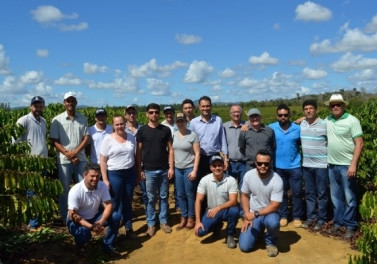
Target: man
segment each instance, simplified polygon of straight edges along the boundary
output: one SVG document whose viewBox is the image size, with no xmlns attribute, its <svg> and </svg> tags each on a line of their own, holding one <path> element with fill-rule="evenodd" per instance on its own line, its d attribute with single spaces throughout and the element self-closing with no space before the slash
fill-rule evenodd
<svg viewBox="0 0 377 264">
<path fill-rule="evenodd" d="M 269 127 L 262 124 L 262 116 L 260 112 L 257 108 L 253 108 L 248 111 L 249 125 L 247 131 L 242 131 L 237 139 L 240 150 L 245 156 L 246 160 L 246 171 L 255 168 L 255 158 L 257 153 L 260 149 L 264 149 L 271 153 L 273 153 L 276 147 L 274 131 Z"/>
<path fill-rule="evenodd" d="M 67 199 L 69 188 L 72 179 L 72 175 L 74 172 L 74 182 L 76 183 L 82 180 L 83 173 L 86 162 L 85 147 L 89 141 L 88 124 L 87 118 L 83 115 L 76 112 L 77 101 L 76 96 L 73 92 L 68 92 L 64 95 L 64 99 L 63 103 L 66 111 L 53 118 L 50 129 L 50 137 L 57 151 L 57 163 L 59 180 L 62 182 L 63 188 L 63 192 L 59 198 L 59 209 L 63 221 L 67 220 Z"/>
<path fill-rule="evenodd" d="M 289 213 L 288 208 L 288 197 L 287 193 L 291 188 L 293 208 L 292 214 L 294 227 L 301 227 L 302 209 L 302 197 L 301 193 L 302 189 L 302 181 L 301 158 L 299 150 L 300 140 L 300 127 L 296 124 L 290 121 L 290 110 L 288 106 L 284 104 L 280 104 L 277 108 L 277 122 L 270 124 L 270 127 L 274 130 L 276 143 L 275 157 L 276 157 L 275 163 L 276 171 L 283 179 L 284 189 L 283 200 L 279 209 L 279 213 L 281 218 L 280 223 L 281 226 L 286 226 L 288 223 L 288 217 Z"/>
<path fill-rule="evenodd" d="M 140 178 L 146 182 L 146 189 L 148 197 L 147 216 L 146 215 L 148 228 L 147 233 L 150 237 L 155 235 L 156 216 L 155 207 L 157 193 L 159 194 L 160 202 L 160 211 L 159 215 L 160 227 L 165 233 L 171 233 L 172 229 L 167 223 L 168 211 L 169 205 L 168 201 L 169 187 L 169 180 L 173 178 L 174 172 L 174 154 L 172 146 L 172 139 L 171 130 L 167 127 L 159 123 L 160 105 L 151 102 L 146 108 L 146 115 L 148 119 L 148 123 L 140 128 L 136 136 L 137 145 L 136 154 L 136 169 Z"/>
<path fill-rule="evenodd" d="M 199 100 L 199 108 L 201 115 L 191 120 L 190 125 L 190 130 L 194 131 L 198 135 L 200 144 L 201 154 L 198 174 L 197 181 L 199 182 L 201 178 L 211 172 L 208 165 L 211 157 L 215 155 L 219 155 L 221 151 L 224 158 L 224 164 L 226 171 L 229 165 L 227 144 L 223 125 L 222 120 L 220 117 L 211 114 L 212 105 L 211 100 L 208 96 L 202 96 Z"/>
<path fill-rule="evenodd" d="M 93 126 L 89 127 L 90 145 L 90 162 L 99 164 L 100 162 L 100 155 L 99 151 L 103 140 L 106 135 L 106 134 L 110 134 L 114 131 L 112 126 L 107 124 L 107 114 L 105 109 L 101 108 L 100 108 L 95 111 L 95 119 L 96 123 Z"/>
<path fill-rule="evenodd" d="M 303 228 L 308 228 L 314 225 L 314 230 L 318 232 L 327 221 L 327 209 L 329 197 L 328 188 L 329 183 L 327 157 L 327 125 L 317 114 L 317 101 L 309 99 L 304 101 L 302 105 L 305 117 L 305 119 L 300 123 L 301 135 L 300 133 L 303 157 L 303 171 L 305 186 L 305 192 L 307 219 L 302 225 Z"/>
<path fill-rule="evenodd" d="M 21 117 L 17 120 L 17 124 L 21 125 L 26 131 L 17 142 L 22 141 L 27 141 L 31 146 L 31 155 L 40 156 L 46 158 L 48 155 L 46 140 L 46 120 L 42 116 L 45 106 L 45 101 L 41 96 L 36 96 L 31 99 L 30 108 L 30 113 Z M 30 231 L 36 231 L 40 230 L 40 224 L 37 218 L 29 220 L 29 225 Z M 28 198 L 32 198 L 35 194 L 35 192 L 31 190 L 28 190 L 27 193 Z"/>
<path fill-rule="evenodd" d="M 174 134 L 175 128 L 175 126 L 174 128 L 175 123 L 174 119 L 175 111 L 173 107 L 171 106 L 167 106 L 165 107 L 164 107 L 163 111 L 165 118 L 166 119 L 162 121 L 161 124 L 166 126 L 170 128 L 173 137 Z"/>
<path fill-rule="evenodd" d="M 241 190 L 242 194 L 241 198 L 243 207 L 245 213 L 240 235 L 239 240 L 239 246 L 242 252 L 250 251 L 254 246 L 260 234 L 266 229 L 265 240 L 267 252 L 268 256 L 273 257 L 277 256 L 278 252 L 277 246 L 277 239 L 280 227 L 278 210 L 283 198 L 283 182 L 279 175 L 272 170 L 272 161 L 271 154 L 265 150 L 259 150 L 256 156 L 255 162 L 256 168 L 249 171 L 245 174 L 243 186 Z"/>
<path fill-rule="evenodd" d="M 195 230 L 195 234 L 200 237 L 205 235 L 211 232 L 218 233 L 221 229 L 223 225 L 223 221 L 227 221 L 227 226 L 226 230 L 227 236 L 226 240 L 228 248 L 235 248 L 236 244 L 234 240 L 239 214 L 239 209 L 237 205 L 237 201 L 238 191 L 236 179 L 225 174 L 225 169 L 224 160 L 221 156 L 213 155 L 210 160 L 210 169 L 212 173 L 207 175 L 201 179 L 198 186 L 195 204 L 195 213 L 196 219 Z M 202 203 L 206 197 L 208 206 L 202 216 L 201 214 L 202 208 Z"/>
<path fill-rule="evenodd" d="M 100 173 L 100 168 L 98 164 L 90 163 L 85 165 L 84 174 L 84 179 L 80 182 L 74 185 L 69 192 L 68 197 L 68 215 L 67 224 L 69 231 L 69 233 L 73 235 L 76 243 L 76 249 L 78 254 L 85 254 L 84 245 L 90 241 L 91 237 L 91 231 L 95 232 L 98 235 L 102 234 L 106 225 L 108 225 L 107 232 L 103 239 L 103 248 L 104 252 L 112 256 L 120 256 L 120 254 L 113 248 L 114 242 L 117 236 L 119 227 L 120 216 L 117 212 L 112 210 L 111 196 L 107 187 L 102 181 L 99 181 Z"/>
<path fill-rule="evenodd" d="M 353 237 L 357 226 L 356 216 L 357 210 L 356 186 L 357 168 L 358 163 L 363 147 L 363 134 L 360 122 L 357 118 L 353 116 L 346 111 L 346 106 L 349 103 L 343 99 L 342 95 L 338 94 L 333 94 L 325 104 L 329 106 L 332 114 L 326 118 L 327 125 L 328 147 L 328 154 L 329 172 L 331 199 L 334 207 L 334 224 L 330 231 L 332 234 L 337 233 L 342 226 L 345 226 L 347 230 L 345 236 L 348 239 Z"/>
<path fill-rule="evenodd" d="M 195 108 L 193 101 L 190 99 L 184 99 L 182 103 L 182 112 L 185 114 L 187 121 L 188 128 L 191 121 L 195 116 L 194 115 L 194 106 Z"/>
</svg>

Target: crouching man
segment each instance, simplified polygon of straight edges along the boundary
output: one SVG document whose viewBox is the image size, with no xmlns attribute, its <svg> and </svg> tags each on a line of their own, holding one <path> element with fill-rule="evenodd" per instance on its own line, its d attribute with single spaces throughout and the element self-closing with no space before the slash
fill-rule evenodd
<svg viewBox="0 0 377 264">
<path fill-rule="evenodd" d="M 271 170 L 272 164 L 271 154 L 267 151 L 263 150 L 259 150 L 256 156 L 255 162 L 256 168 L 249 171 L 245 174 L 241 191 L 241 202 L 244 212 L 244 221 L 241 228 L 241 233 L 239 239 L 239 246 L 242 252 L 249 252 L 254 246 L 260 233 L 267 229 L 265 236 L 265 240 L 268 256 L 273 257 L 277 256 L 278 250 L 276 246 L 277 242 L 277 237 L 280 227 L 278 209 L 283 197 L 283 182 L 281 178 L 278 174 Z"/>
<path fill-rule="evenodd" d="M 100 173 L 100 168 L 98 164 L 88 163 L 85 167 L 82 181 L 73 186 L 70 190 L 68 196 L 68 214 L 67 225 L 70 233 L 74 236 L 76 244 L 76 250 L 79 255 L 84 253 L 84 245 L 90 241 L 92 231 L 99 235 L 104 231 L 105 226 L 108 226 L 107 232 L 103 239 L 103 251 L 112 257 L 119 257 L 121 254 L 114 250 L 113 245 L 118 233 L 120 221 L 120 215 L 112 210 L 111 196 L 107 187 L 102 181 L 99 181 Z"/>
<path fill-rule="evenodd" d="M 200 180 L 197 190 L 197 194 L 195 204 L 195 213 L 196 217 L 195 234 L 200 237 L 212 232 L 217 233 L 222 229 L 223 221 L 227 221 L 227 237 L 226 241 L 229 248 L 235 248 L 236 244 L 234 238 L 236 231 L 236 227 L 239 215 L 239 210 L 237 203 L 238 190 L 236 181 L 233 177 L 229 176 L 224 173 L 225 167 L 223 157 L 215 155 L 210 158 L 210 169 L 212 173 L 207 175 Z M 201 216 L 202 202 L 206 196 L 208 207 L 205 211 L 204 215 Z"/>
</svg>

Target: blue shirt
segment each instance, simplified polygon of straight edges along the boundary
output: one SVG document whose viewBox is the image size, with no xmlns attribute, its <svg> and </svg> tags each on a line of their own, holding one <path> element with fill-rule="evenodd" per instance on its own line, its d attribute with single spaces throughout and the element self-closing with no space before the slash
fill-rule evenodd
<svg viewBox="0 0 377 264">
<path fill-rule="evenodd" d="M 203 121 L 201 115 L 191 120 L 190 125 L 190 130 L 194 131 L 198 135 L 200 144 L 201 154 L 206 156 L 210 156 L 216 154 L 217 154 L 221 151 L 222 153 L 227 155 L 228 151 L 227 144 L 222 120 L 219 116 L 211 115 L 211 119 L 207 122 Z"/>
<path fill-rule="evenodd" d="M 301 167 L 301 157 L 299 152 L 300 136 L 300 126 L 294 123 L 290 122 L 289 128 L 285 131 L 280 127 L 279 122 L 276 122 L 269 125 L 275 132 L 276 147 L 275 154 L 275 164 L 276 168 L 281 169 L 292 169 Z"/>
</svg>

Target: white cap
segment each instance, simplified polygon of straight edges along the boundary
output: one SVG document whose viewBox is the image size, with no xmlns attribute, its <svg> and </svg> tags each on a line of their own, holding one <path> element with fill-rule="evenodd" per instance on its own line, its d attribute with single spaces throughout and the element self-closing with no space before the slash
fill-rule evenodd
<svg viewBox="0 0 377 264">
<path fill-rule="evenodd" d="M 76 98 L 76 94 L 73 92 L 70 91 L 64 94 L 64 100 L 69 99 L 67 98 L 72 97 Z"/>
</svg>

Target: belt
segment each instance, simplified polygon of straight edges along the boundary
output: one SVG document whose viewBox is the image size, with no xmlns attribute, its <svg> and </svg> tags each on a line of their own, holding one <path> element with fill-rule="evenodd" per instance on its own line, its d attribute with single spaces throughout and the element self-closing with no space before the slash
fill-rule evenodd
<svg viewBox="0 0 377 264">
<path fill-rule="evenodd" d="M 245 161 L 243 160 L 237 160 L 231 159 L 228 161 L 233 162 L 238 162 L 245 163 Z"/>
</svg>

